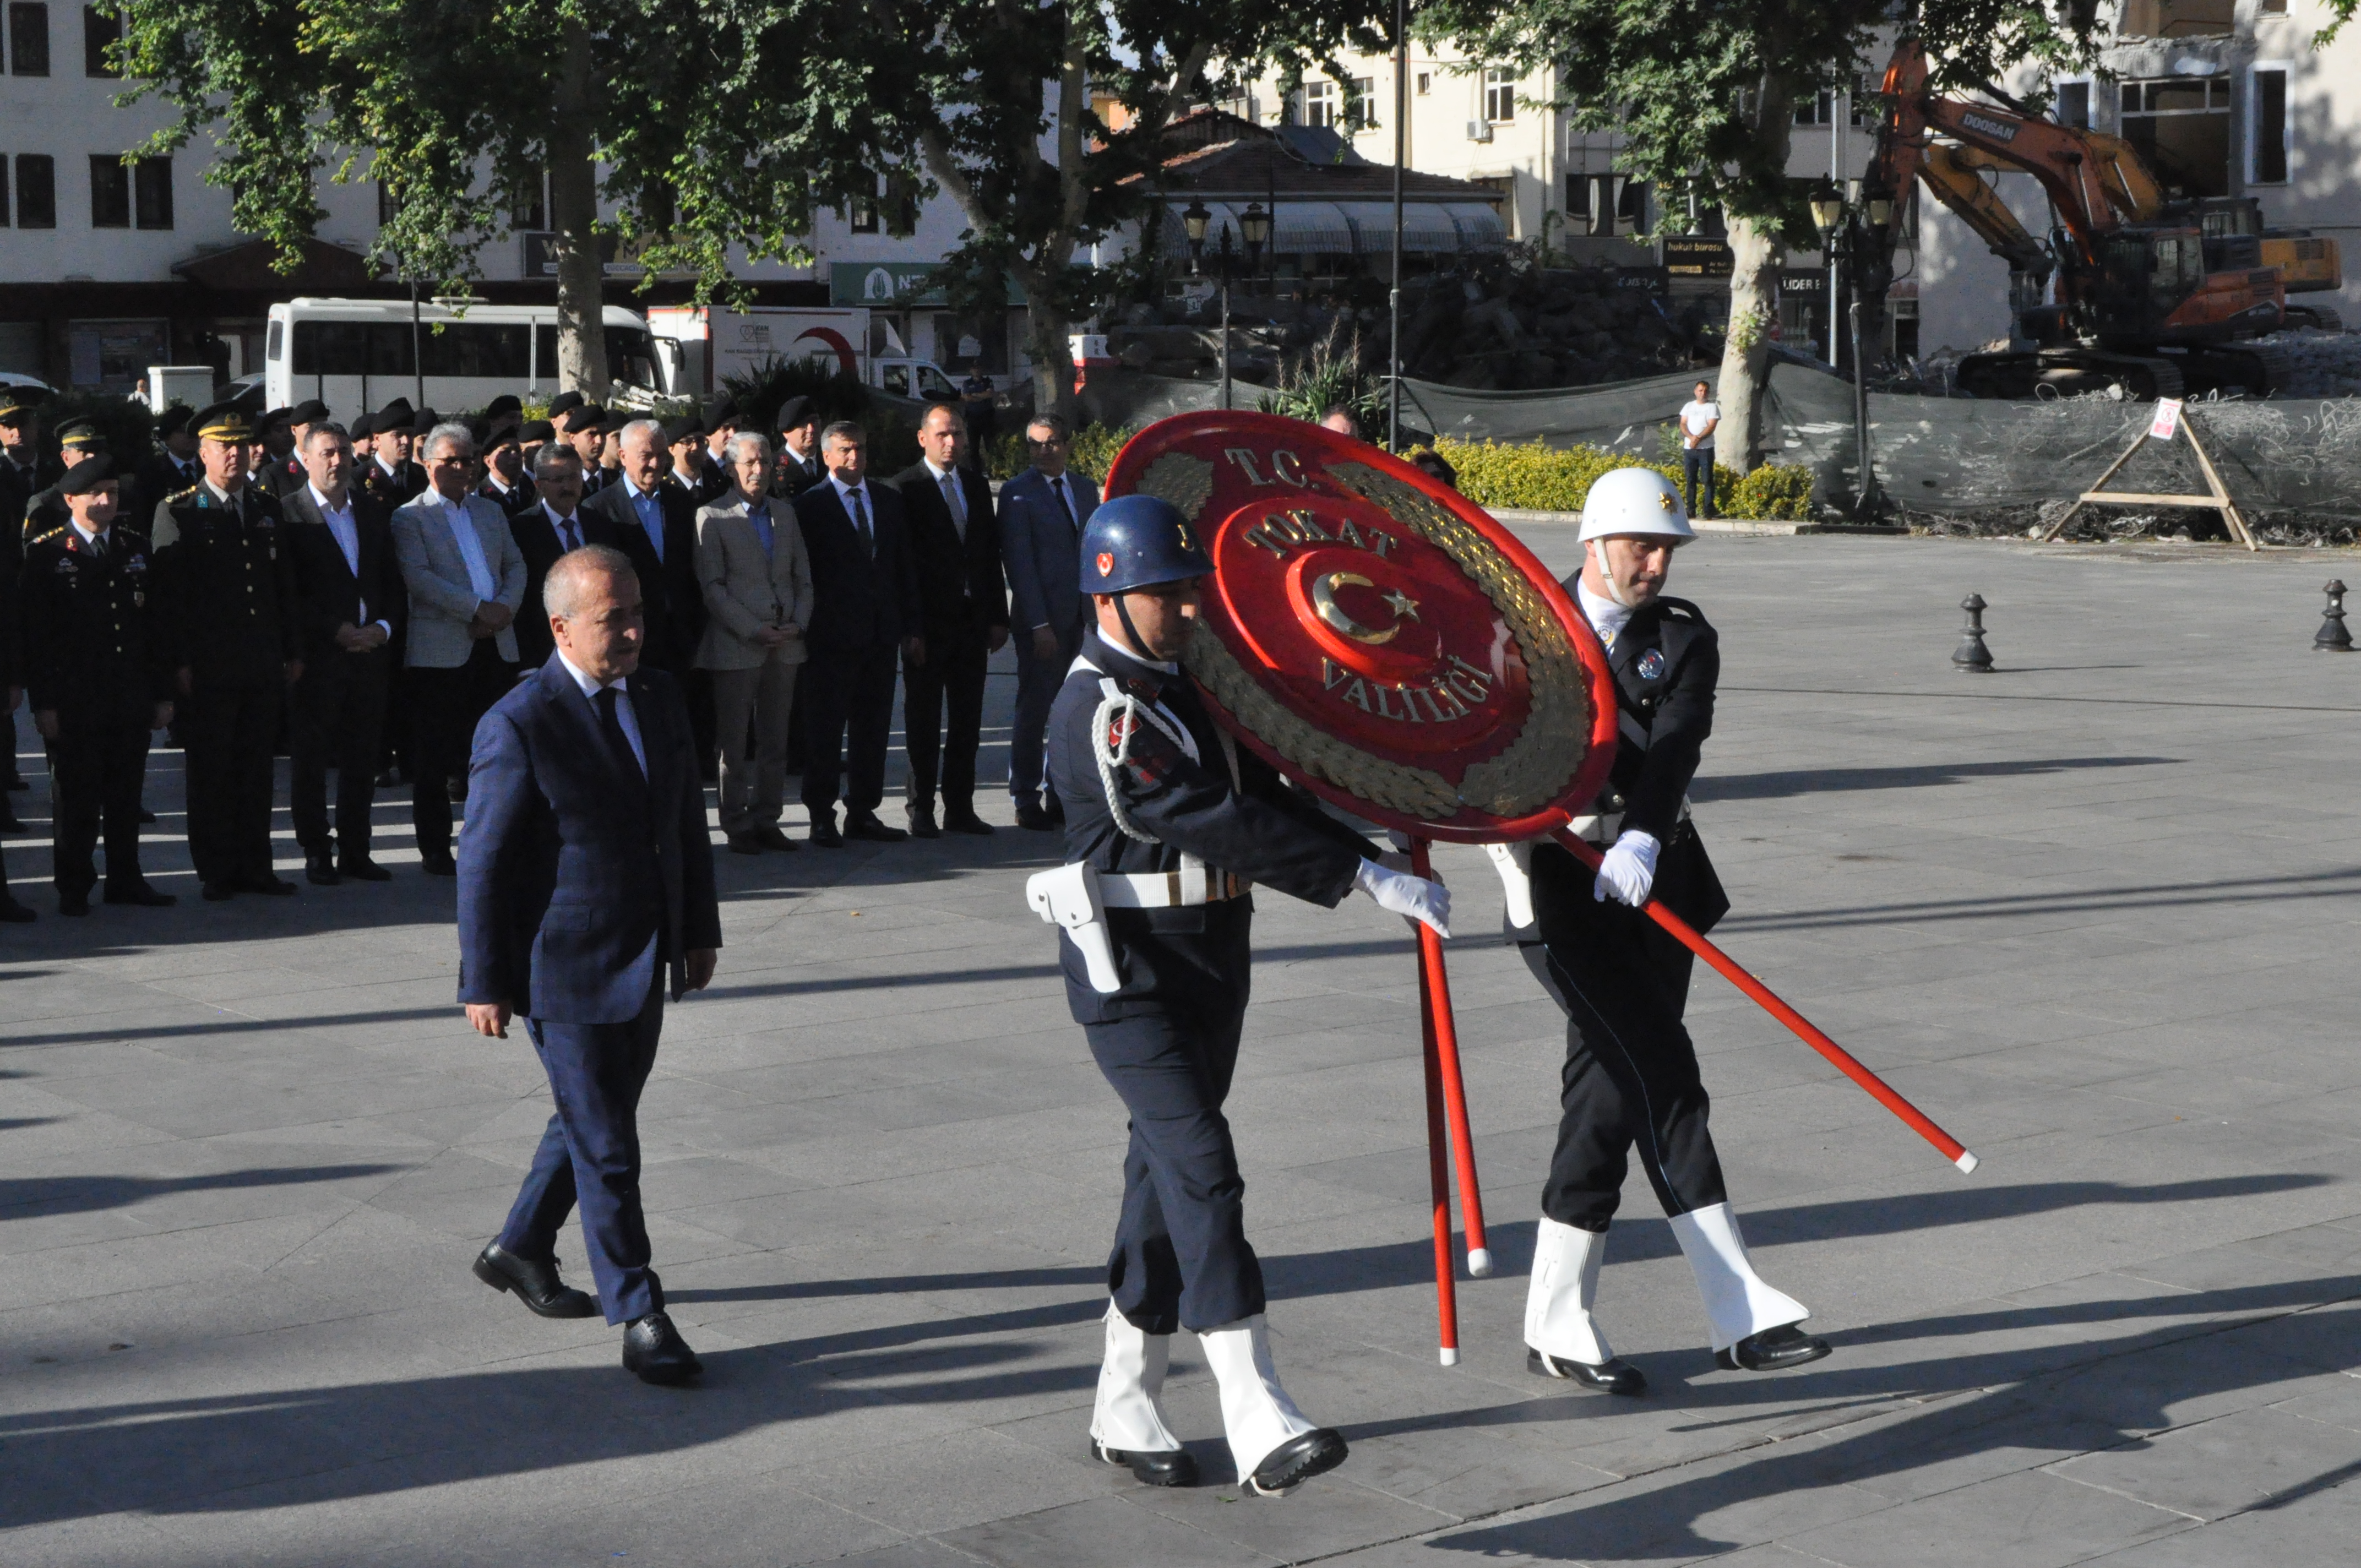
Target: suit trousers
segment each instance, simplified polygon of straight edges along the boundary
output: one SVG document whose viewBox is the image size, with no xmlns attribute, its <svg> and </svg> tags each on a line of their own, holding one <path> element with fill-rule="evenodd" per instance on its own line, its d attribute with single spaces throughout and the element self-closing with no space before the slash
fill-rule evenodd
<svg viewBox="0 0 2361 1568">
<path fill-rule="evenodd" d="M 409 766 L 412 789 L 412 817 L 421 857 L 430 860 L 450 856 L 453 817 L 447 787 L 450 778 L 466 776 L 475 729 L 485 712 L 515 683 L 515 667 L 500 657 L 495 638 L 477 639 L 466 664 L 451 669 L 414 668 L 405 672 L 413 729 Z"/>
<path fill-rule="evenodd" d="M 346 858 L 366 857 L 370 844 L 374 788 L 392 662 L 390 649 L 383 646 L 360 654 L 339 650 L 324 651 L 306 662 L 304 674 L 293 691 L 294 725 L 290 810 L 298 841 L 308 854 L 327 852 L 332 846 L 325 777 L 331 767 L 337 771 L 334 834 L 335 852 Z"/>
<path fill-rule="evenodd" d="M 843 802 L 851 813 L 873 813 L 884 798 L 884 765 L 890 737 L 897 655 L 894 644 L 865 649 L 817 652 L 807 660 L 801 684 L 806 727 L 806 759 L 801 796 L 816 826 L 835 808 L 841 779 Z"/>
<path fill-rule="evenodd" d="M 1020 805 L 1037 800 L 1043 787 L 1046 767 L 1045 735 L 1050 708 L 1080 647 L 1083 629 L 1079 622 L 1062 631 L 1054 658 L 1040 660 L 1032 652 L 1032 633 L 1029 629 L 1013 633 L 1017 653 L 1018 689 L 1012 731 L 1009 773 L 1011 794 Z"/>
<path fill-rule="evenodd" d="M 925 663 L 903 669 L 905 748 L 908 759 L 907 804 L 914 809 L 931 809 L 938 795 L 939 761 L 940 795 L 946 812 L 966 812 L 972 807 L 988 656 L 982 642 L 928 640 Z"/>
<path fill-rule="evenodd" d="M 777 825 L 784 800 L 789 718 L 802 665 L 773 658 L 755 668 L 709 671 L 719 751 L 719 821 L 724 833 L 733 834 Z"/>
<path fill-rule="evenodd" d="M 275 743 L 284 700 L 283 688 L 279 685 L 228 686 L 201 684 L 175 710 L 183 715 L 188 842 L 192 861 L 201 882 L 227 882 L 272 875 L 270 839 Z"/>
<path fill-rule="evenodd" d="M 1243 987 L 1191 997 L 1161 999 L 1160 1009 L 1083 1026 L 1094 1060 L 1130 1113 L 1119 1226 L 1108 1266 L 1108 1289 L 1115 1306 L 1133 1325 L 1152 1335 L 1213 1328 L 1264 1310 L 1263 1272 L 1244 1232 L 1244 1185 L 1224 1110 L 1236 1060 L 1246 1001 Z"/>
<path fill-rule="evenodd" d="M 134 723 L 66 733 L 48 747 L 53 795 L 53 883 L 61 894 L 84 895 L 98 883 L 93 855 L 104 833 L 108 889 L 121 893 L 137 887 L 142 880 L 138 858 L 142 786 L 150 732 Z"/>
<path fill-rule="evenodd" d="M 555 1107 L 497 1244 L 522 1258 L 552 1258 L 557 1233 L 577 1204 L 598 1296 L 609 1324 L 626 1323 L 664 1309 L 661 1282 L 653 1270 L 640 1189 L 641 1151 L 635 1112 L 656 1055 L 664 1008 L 665 964 L 658 959 L 645 1006 L 638 1017 L 623 1024 L 578 1025 L 529 1019 L 527 1027 L 548 1077 Z"/>
<path fill-rule="evenodd" d="M 1664 1212 L 1672 1216 L 1727 1201 L 1723 1176 L 1708 1127 L 1709 1098 L 1702 1084 L 1694 1046 L 1682 1020 L 1693 959 L 1686 951 L 1668 956 L 1649 936 L 1654 928 L 1643 915 L 1619 903 L 1577 900 L 1573 931 L 1554 933 L 1551 946 L 1526 946 L 1528 959 L 1568 1015 L 1567 1054 L 1562 1073 L 1560 1131 L 1543 1195 L 1542 1211 L 1551 1220 L 1596 1234 L 1609 1229 L 1634 1147 Z"/>
<path fill-rule="evenodd" d="M 12 711 L 0 716 L 0 786 L 13 786 L 20 781 L 21 775 L 16 759 L 18 735 L 16 714 Z M 0 585 L 0 591 L 12 591 L 14 585 Z"/>
</svg>

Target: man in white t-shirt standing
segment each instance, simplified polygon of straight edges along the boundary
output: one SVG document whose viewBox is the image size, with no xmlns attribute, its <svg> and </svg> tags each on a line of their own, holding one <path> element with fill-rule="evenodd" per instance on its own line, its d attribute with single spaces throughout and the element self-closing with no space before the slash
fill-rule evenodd
<svg viewBox="0 0 2361 1568">
<path fill-rule="evenodd" d="M 1684 488 L 1687 510 L 1693 518 L 1715 515 L 1714 479 L 1714 433 L 1721 415 L 1718 405 L 1712 400 L 1709 384 L 1701 380 L 1695 385 L 1693 400 L 1678 412 L 1683 445 Z M 1703 507 L 1699 507 L 1699 478 L 1703 482 Z"/>
</svg>

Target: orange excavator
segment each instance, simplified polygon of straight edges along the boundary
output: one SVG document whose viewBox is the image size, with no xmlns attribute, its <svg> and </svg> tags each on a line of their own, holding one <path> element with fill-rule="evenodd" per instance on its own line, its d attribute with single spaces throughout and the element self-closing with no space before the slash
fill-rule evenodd
<svg viewBox="0 0 2361 1568">
<path fill-rule="evenodd" d="M 1928 62 L 1919 44 L 1906 38 L 1896 48 L 1883 82 L 1883 114 L 1876 154 L 1862 180 L 1864 194 L 1900 202 L 1918 180 L 2010 265 L 2011 350 L 1968 355 L 1959 365 L 1958 386 L 1976 397 L 2019 398 L 2109 389 L 2146 400 L 2225 389 L 2264 396 L 2285 382 L 2282 358 L 2251 339 L 2291 325 L 2341 325 L 2326 307 L 2288 304 L 2288 294 L 2340 289 L 2343 275 L 2337 242 L 2298 231 L 2267 229 L 2254 197 L 2209 197 L 2170 202 L 2136 148 L 2119 137 L 2060 124 L 1989 87 L 1992 103 L 1938 95 L 1927 90 Z M 2056 216 L 2048 240 L 2036 239 L 1983 177 L 1986 171 L 2023 171 L 2041 184 Z M 1895 236 L 1889 226 L 1862 280 L 1865 306 L 1882 297 Z"/>
</svg>

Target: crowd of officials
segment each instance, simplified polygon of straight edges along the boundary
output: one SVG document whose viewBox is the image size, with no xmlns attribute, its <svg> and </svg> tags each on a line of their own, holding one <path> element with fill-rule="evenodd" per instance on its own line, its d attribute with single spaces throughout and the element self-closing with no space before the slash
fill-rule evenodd
<svg viewBox="0 0 2361 1568">
<path fill-rule="evenodd" d="M 887 480 L 871 476 L 862 425 L 821 422 L 801 397 L 764 419 L 722 397 L 669 421 L 610 411 L 566 392 L 536 421 L 511 396 L 464 420 L 396 402 L 343 424 L 316 400 L 254 416 L 232 403 L 162 415 L 159 453 L 122 461 L 84 421 L 60 424 L 45 450 L 35 400 L 0 388 L 0 694 L 7 704 L 3 784 L 18 792 L 16 711 L 24 708 L 48 757 L 52 787 L 53 879 L 61 915 L 86 915 L 92 902 L 170 905 L 138 867 L 147 753 L 164 729 L 184 751 L 187 844 L 204 900 L 297 893 L 273 868 L 274 757 L 291 756 L 290 812 L 312 883 L 390 879 L 369 850 L 377 792 L 406 786 L 423 873 L 453 876 L 454 804 L 465 800 L 470 740 L 485 710 L 554 654 L 542 585 L 561 554 L 594 543 L 621 550 L 637 569 L 645 606 L 645 662 L 679 679 L 729 849 L 748 855 L 798 849 L 781 826 L 787 777 L 799 771 L 813 846 L 993 831 L 973 806 L 987 658 L 1015 636 L 1019 687 L 1009 783 L 1019 826 L 1049 830 L 1058 808 L 1042 792 L 1042 730 L 1085 623 L 1075 543 L 1099 497 L 1088 477 L 1067 471 L 1068 427 L 1052 416 L 1027 428 L 1032 466 L 996 498 L 976 463 L 958 405 L 930 406 L 919 425 L 920 461 Z M 880 817 L 897 678 L 908 763 L 903 827 Z M 0 863 L 0 919 L 36 917 L 8 893 Z M 23 831 L 2 793 L 0 831 Z"/>
</svg>

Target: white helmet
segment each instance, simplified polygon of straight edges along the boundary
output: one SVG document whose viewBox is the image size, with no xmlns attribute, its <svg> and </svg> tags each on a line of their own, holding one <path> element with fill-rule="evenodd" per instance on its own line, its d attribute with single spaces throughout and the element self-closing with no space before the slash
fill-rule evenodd
<svg viewBox="0 0 2361 1568">
<path fill-rule="evenodd" d="M 1578 542 L 1620 535 L 1654 536 L 1676 541 L 1695 538 L 1677 489 L 1664 475 L 1649 467 L 1631 466 L 1607 472 L 1591 486 L 1583 503 Z"/>
</svg>

